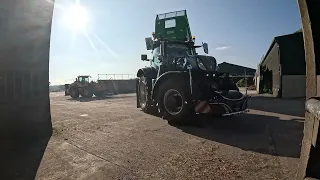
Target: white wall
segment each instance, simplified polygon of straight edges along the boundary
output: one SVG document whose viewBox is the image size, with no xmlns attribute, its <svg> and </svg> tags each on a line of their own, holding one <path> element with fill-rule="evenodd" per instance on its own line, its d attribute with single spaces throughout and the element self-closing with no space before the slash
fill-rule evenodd
<svg viewBox="0 0 320 180">
<path fill-rule="evenodd" d="M 256 76 L 255 84 L 257 93 L 259 93 L 259 88 L 260 90 L 259 86 L 260 88 L 260 76 Z"/>
</svg>

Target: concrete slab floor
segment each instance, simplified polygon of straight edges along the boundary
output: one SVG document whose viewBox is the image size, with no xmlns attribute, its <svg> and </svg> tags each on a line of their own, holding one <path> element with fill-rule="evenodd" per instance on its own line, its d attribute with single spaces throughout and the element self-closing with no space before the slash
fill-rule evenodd
<svg viewBox="0 0 320 180">
<path fill-rule="evenodd" d="M 299 162 L 300 148 L 303 132 L 303 100 L 285 100 L 260 97 L 252 97 L 249 103 L 251 111 L 247 114 L 238 115 L 233 117 L 211 118 L 197 117 L 195 126 L 171 126 L 164 120 L 158 117 L 146 114 L 137 109 L 134 95 L 118 95 L 104 99 L 84 100 L 72 100 L 60 93 L 51 93 L 51 102 L 52 120 L 54 132 L 47 147 L 36 175 L 36 179 L 46 179 L 50 180 L 57 179 L 293 179 Z"/>
</svg>

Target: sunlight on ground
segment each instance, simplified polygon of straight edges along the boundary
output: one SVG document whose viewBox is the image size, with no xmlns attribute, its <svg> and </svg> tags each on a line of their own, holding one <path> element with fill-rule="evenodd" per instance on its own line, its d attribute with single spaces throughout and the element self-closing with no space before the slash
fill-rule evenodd
<svg viewBox="0 0 320 180">
<path fill-rule="evenodd" d="M 262 110 L 250 109 L 251 110 L 247 113 L 250 114 L 258 115 L 269 116 L 279 118 L 279 120 L 294 120 L 303 122 L 304 120 L 304 118 L 302 117 L 290 115 L 273 112 L 263 111 Z"/>
</svg>

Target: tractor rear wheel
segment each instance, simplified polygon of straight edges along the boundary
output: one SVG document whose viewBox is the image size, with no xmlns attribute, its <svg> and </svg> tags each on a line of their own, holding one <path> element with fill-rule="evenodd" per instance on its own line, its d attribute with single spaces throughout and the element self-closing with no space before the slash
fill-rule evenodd
<svg viewBox="0 0 320 180">
<path fill-rule="evenodd" d="M 152 102 L 151 95 L 151 90 L 152 86 L 151 83 L 151 79 L 144 76 L 143 76 L 139 78 L 138 91 L 138 100 L 140 107 L 143 111 L 147 113 L 151 113 L 153 109 L 152 105 L 151 107 Z"/>
<path fill-rule="evenodd" d="M 75 87 L 71 87 L 69 91 L 70 96 L 74 99 L 79 98 L 79 92 L 77 88 Z"/>
<path fill-rule="evenodd" d="M 93 96 L 93 92 L 89 89 L 91 88 L 84 88 L 82 91 L 82 96 L 86 98 L 91 98 Z"/>
<path fill-rule="evenodd" d="M 184 83 L 185 79 L 175 78 L 171 78 L 173 79 L 168 79 L 162 84 L 161 84 L 157 98 L 160 111 L 163 117 L 169 121 L 169 123 L 186 123 L 190 121 L 192 114 L 192 106 L 193 108 L 192 103 L 189 87 L 187 83 Z"/>
</svg>

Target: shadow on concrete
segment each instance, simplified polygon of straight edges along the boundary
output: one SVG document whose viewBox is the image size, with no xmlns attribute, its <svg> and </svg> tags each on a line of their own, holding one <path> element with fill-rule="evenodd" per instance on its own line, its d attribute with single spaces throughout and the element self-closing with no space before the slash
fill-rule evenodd
<svg viewBox="0 0 320 180">
<path fill-rule="evenodd" d="M 1 167 L 1 172 L 0 179 L 18 179 L 29 180 L 35 179 L 37 172 L 39 167 L 50 137 L 49 135 L 45 138 L 39 139 L 32 142 L 20 142 L 20 144 L 15 146 L 8 151 L 4 152 L 6 154 L 2 160 L 1 158 L 1 163 L 3 167 Z"/>
<path fill-rule="evenodd" d="M 281 120 L 277 117 L 252 114 L 243 114 L 238 116 L 228 117 L 219 117 L 195 116 L 194 122 L 197 122 L 191 126 L 172 125 L 187 133 L 213 141 L 232 146 L 237 147 L 243 150 L 278 156 L 291 157 L 298 158 L 300 155 L 301 144 L 303 135 L 303 122 L 295 120 Z"/>
<path fill-rule="evenodd" d="M 94 96 L 90 98 L 80 97 L 76 99 L 70 98 L 69 98 L 66 100 L 73 101 L 86 102 L 95 101 L 102 100 L 111 99 L 111 96 L 99 97 Z"/>
<path fill-rule="evenodd" d="M 48 112 L 48 107 L 40 104 L 36 106 L 26 107 L 16 109 L 16 113 L 9 111 L 10 117 L 6 116 L 4 112 L 0 112 L 0 119 L 6 123 L 5 127 L 6 129 L 1 128 L 0 137 L 1 144 L 0 153 L 0 179 L 14 179 L 29 180 L 35 179 L 36 175 L 46 148 L 52 134 L 52 126 L 50 114 L 50 108 Z"/>
<path fill-rule="evenodd" d="M 196 115 L 190 119 L 192 120 L 184 125 L 178 124 L 169 124 L 180 129 L 184 132 L 209 140 L 236 147 L 248 151 L 250 151 L 277 156 L 299 158 L 300 156 L 301 145 L 303 136 L 304 120 L 304 99 L 277 99 L 272 97 L 252 96 L 249 102 L 249 108 L 252 109 L 262 111 L 269 115 L 260 115 L 259 112 L 242 114 L 228 117 L 222 117 L 206 115 Z M 278 118 L 284 115 L 294 116 L 296 117 L 290 117 L 286 116 L 285 120 Z M 147 113 L 151 115 L 160 117 L 157 113 Z"/>
<path fill-rule="evenodd" d="M 279 99 L 271 97 L 257 96 L 252 96 L 248 105 L 250 109 L 262 111 L 265 113 L 272 113 L 267 115 L 261 115 L 254 111 L 250 113 L 228 117 L 196 116 L 194 117 L 192 126 L 181 126 L 173 125 L 184 131 L 184 132 L 210 140 L 237 147 L 242 149 L 261 153 L 287 157 L 293 157 L 298 158 L 300 155 L 301 144 L 303 135 L 304 120 L 304 99 Z M 295 116 L 297 117 L 289 117 L 290 120 L 282 120 L 279 118 L 283 115 Z"/>
<path fill-rule="evenodd" d="M 281 99 L 269 96 L 259 95 L 254 95 L 249 99 L 248 104 L 248 108 L 256 110 L 281 114 L 300 117 L 304 119 L 305 103 L 305 98 L 299 98 Z"/>
<path fill-rule="evenodd" d="M 123 95 L 113 95 L 101 97 L 98 97 L 94 96 L 90 98 L 80 97 L 76 99 L 71 98 L 67 98 L 67 100 L 71 101 L 86 102 L 97 101 L 102 100 L 113 99 L 117 99 L 132 98 L 132 96 L 129 96 L 125 94 Z"/>
</svg>

